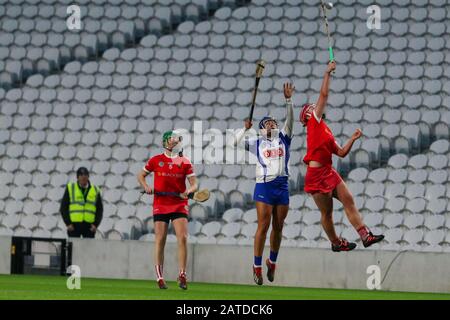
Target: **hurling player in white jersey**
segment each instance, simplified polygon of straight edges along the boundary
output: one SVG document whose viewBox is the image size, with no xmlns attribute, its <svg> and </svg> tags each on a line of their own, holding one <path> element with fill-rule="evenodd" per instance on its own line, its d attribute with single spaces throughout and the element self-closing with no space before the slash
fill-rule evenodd
<svg viewBox="0 0 450 320">
<path fill-rule="evenodd" d="M 289 207 L 289 190 L 288 186 L 290 145 L 293 133 L 293 104 L 291 100 L 292 94 L 295 89 L 291 83 L 285 83 L 283 87 L 287 112 L 285 124 L 280 131 L 276 120 L 271 117 L 265 117 L 259 122 L 260 135 L 256 138 L 245 141 L 245 149 L 257 156 L 256 173 L 256 184 L 253 198 L 256 204 L 258 225 L 254 240 L 254 256 L 253 273 L 254 281 L 259 285 L 263 285 L 262 268 L 262 258 L 267 232 L 272 220 L 272 229 L 270 237 L 270 256 L 266 261 L 268 281 L 273 282 L 277 258 L 282 238 L 282 230 Z M 246 119 L 245 128 L 237 132 L 234 139 L 234 146 L 239 144 L 247 131 L 252 127 L 252 123 Z"/>
</svg>

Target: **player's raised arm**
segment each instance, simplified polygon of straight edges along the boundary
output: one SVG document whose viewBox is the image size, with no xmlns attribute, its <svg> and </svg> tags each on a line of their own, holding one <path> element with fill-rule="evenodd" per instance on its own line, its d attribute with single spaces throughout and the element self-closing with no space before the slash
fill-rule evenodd
<svg viewBox="0 0 450 320">
<path fill-rule="evenodd" d="M 284 96 L 286 100 L 286 110 L 287 108 L 286 120 L 284 126 L 282 130 L 287 136 L 292 137 L 293 133 L 294 116 L 293 115 L 294 111 L 293 108 L 292 95 L 295 89 L 295 88 L 292 83 L 286 82 L 283 87 L 284 91 Z"/>
<path fill-rule="evenodd" d="M 232 146 L 236 147 L 236 146 L 240 144 L 245 134 L 252 126 L 252 121 L 248 120 L 250 119 L 245 119 L 244 122 L 244 128 L 236 130 L 236 131 L 231 142 Z"/>
<path fill-rule="evenodd" d="M 325 109 L 328 97 L 329 91 L 329 85 L 331 74 L 331 72 L 335 70 L 336 69 L 336 65 L 335 61 L 333 61 L 329 63 L 325 72 L 324 77 L 321 88 L 319 97 L 314 112 L 317 118 L 321 119 Z"/>
</svg>

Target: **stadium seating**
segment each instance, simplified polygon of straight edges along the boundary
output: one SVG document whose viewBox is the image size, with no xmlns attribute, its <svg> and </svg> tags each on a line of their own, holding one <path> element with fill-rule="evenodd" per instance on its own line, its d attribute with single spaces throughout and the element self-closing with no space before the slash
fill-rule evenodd
<svg viewBox="0 0 450 320">
<path fill-rule="evenodd" d="M 209 0 L 185 1 L 170 0 L 158 2 L 145 0 L 109 1 L 80 1 L 76 3 L 80 9 L 81 26 L 79 30 L 69 29 L 68 24 L 71 20 L 68 8 L 74 2 L 66 0 L 51 0 L 40 2 L 28 0 L 23 3 L 11 0 L 2 2 L 3 13 L 1 18 L 0 41 L 2 45 L 0 52 L 0 62 L 2 66 L 2 72 L 0 76 L 0 86 L 6 89 L 21 86 L 25 83 L 33 87 L 44 85 L 44 77 L 49 74 L 61 71 L 67 63 L 74 61 L 85 62 L 102 55 L 107 49 L 114 48 L 119 50 L 108 53 L 108 56 L 135 45 L 144 37 L 149 34 L 161 35 L 169 33 L 179 24 L 184 21 L 193 21 L 197 22 L 207 19 L 210 13 L 218 8 L 218 1 Z M 77 85 L 76 78 L 67 77 L 60 82 L 65 87 L 73 87 Z M 45 81 L 54 83 L 57 78 L 52 80 Z M 130 57 L 128 52 L 124 57 Z M 34 92 L 28 95 L 33 96 Z"/>
<path fill-rule="evenodd" d="M 446 234 L 448 230 L 446 224 L 449 219 L 448 197 L 446 193 L 448 177 L 447 173 L 450 154 L 448 150 L 448 140 L 436 140 L 430 146 L 429 151 L 412 157 L 408 159 L 405 155 L 395 155 L 389 159 L 387 167 L 383 168 L 385 176 L 393 178 L 387 180 L 384 192 L 380 191 L 377 195 L 383 207 L 372 213 L 365 215 L 366 220 L 371 215 L 381 213 L 382 222 L 381 227 L 388 232 L 394 232 L 398 228 L 407 231 L 409 236 L 402 239 L 411 244 L 419 244 L 423 250 L 439 251 L 439 247 L 428 248 L 428 246 L 440 246 L 441 251 L 447 244 L 442 239 L 437 243 L 432 240 L 423 242 L 419 240 L 411 243 L 408 239 L 416 240 L 419 234 L 414 230 L 421 230 L 425 238 L 437 240 L 441 239 L 435 234 Z M 356 183 L 361 185 L 361 193 L 366 199 L 366 204 L 374 199 L 372 190 L 378 186 L 369 176 L 379 169 L 372 171 L 367 175 L 364 169 L 356 169 L 351 171 L 348 177 L 349 184 Z M 387 242 L 397 244 L 400 240 L 391 241 L 388 237 Z M 442 177 L 436 181 L 436 176 Z M 436 157 L 440 154 L 444 157 Z"/>
<path fill-rule="evenodd" d="M 97 238 L 152 240 L 151 197 L 141 198 L 135 176 L 149 156 L 160 148 L 161 133 L 174 127 L 192 130 L 194 120 L 202 120 L 203 130 L 239 128 L 248 113 L 256 60 L 263 58 L 267 64 L 259 89 L 254 117 L 258 119 L 269 113 L 281 121 L 286 119 L 281 84 L 290 78 L 296 86 L 295 102 L 297 115 L 299 105 L 317 98 L 326 59 L 327 42 L 319 19 L 318 0 L 302 2 L 291 0 L 267 1 L 169 0 L 165 1 L 127 0 L 120 3 L 114 0 L 79 1 L 84 27 L 81 32 L 66 29 L 67 1 L 30 1 L 29 6 L 19 5 L 13 0 L 4 0 L 0 14 L 0 169 L 0 234 L 64 236 L 65 227 L 58 212 L 64 185 L 73 178 L 73 171 L 82 164 L 90 169 L 92 181 L 102 187 L 105 210 Z M 364 137 L 355 143 L 352 153 L 345 159 L 334 159 L 333 163 L 345 178 L 368 225 L 386 233 L 386 240 L 379 246 L 389 251 L 404 248 L 411 250 L 441 251 L 450 246 L 449 186 L 450 150 L 449 69 L 444 66 L 448 59 L 442 52 L 450 47 L 444 36 L 446 24 L 438 4 L 432 2 L 425 8 L 421 1 L 412 0 L 407 9 L 395 4 L 385 12 L 390 16 L 382 30 L 366 29 L 366 0 L 357 3 L 341 2 L 330 14 L 330 28 L 335 40 L 335 54 L 338 65 L 332 85 L 326 119 L 339 143 L 344 144 L 357 127 L 363 129 Z M 200 243 L 251 244 L 256 226 L 256 213 L 252 203 L 255 170 L 253 165 L 196 164 L 201 186 L 213 191 L 209 202 L 192 204 L 189 230 L 193 241 Z M 320 227 L 319 214 L 313 200 L 303 192 L 305 131 L 297 122 L 291 149 L 290 209 L 285 228 L 285 246 L 329 247 Z M 356 240 L 357 235 L 348 222 L 341 204 L 335 201 L 334 219 L 340 235 Z M 203 149 L 211 148 L 211 143 L 203 141 Z"/>
</svg>

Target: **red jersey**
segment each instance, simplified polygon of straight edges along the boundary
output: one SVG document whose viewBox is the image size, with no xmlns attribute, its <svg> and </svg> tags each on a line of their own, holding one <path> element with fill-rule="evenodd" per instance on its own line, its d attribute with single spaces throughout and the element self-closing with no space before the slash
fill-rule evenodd
<svg viewBox="0 0 450 320">
<path fill-rule="evenodd" d="M 154 172 L 154 192 L 171 192 L 182 193 L 186 191 L 186 178 L 195 175 L 192 164 L 188 158 L 178 156 L 171 158 L 163 153 L 150 158 L 144 168 L 147 173 Z M 188 214 L 188 200 L 173 196 L 159 196 L 154 193 L 153 210 L 153 214 L 164 214 L 178 212 Z"/>
<path fill-rule="evenodd" d="M 307 153 L 303 160 L 307 165 L 311 161 L 316 161 L 320 163 L 325 166 L 332 166 L 332 153 L 336 154 L 338 150 L 338 146 L 336 141 L 331 131 L 326 124 L 323 119 L 317 120 L 315 113 L 313 111 L 313 114 L 307 122 Z"/>
</svg>

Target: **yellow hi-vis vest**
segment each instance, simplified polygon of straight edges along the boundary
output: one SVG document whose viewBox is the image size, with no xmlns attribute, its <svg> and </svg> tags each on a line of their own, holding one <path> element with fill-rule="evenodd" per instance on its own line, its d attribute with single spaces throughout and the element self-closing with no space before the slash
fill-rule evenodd
<svg viewBox="0 0 450 320">
<path fill-rule="evenodd" d="M 90 187 L 85 201 L 83 193 L 77 183 L 70 183 L 66 186 L 68 187 L 70 201 L 69 210 L 70 218 L 71 222 L 75 223 L 84 221 L 88 223 L 93 223 L 95 220 L 96 206 L 96 202 L 99 191 L 97 187 L 92 185 Z"/>
</svg>

